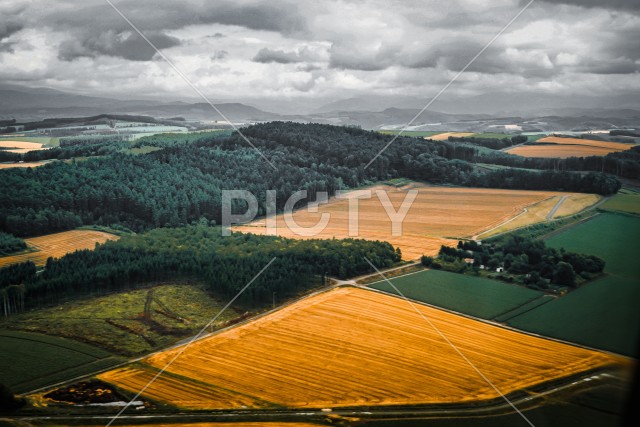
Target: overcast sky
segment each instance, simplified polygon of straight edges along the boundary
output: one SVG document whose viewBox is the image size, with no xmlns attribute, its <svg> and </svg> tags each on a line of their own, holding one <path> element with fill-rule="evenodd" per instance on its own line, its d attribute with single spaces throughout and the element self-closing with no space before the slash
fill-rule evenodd
<svg viewBox="0 0 640 427">
<path fill-rule="evenodd" d="M 204 92 L 213 99 L 241 100 L 247 98 L 339 99 L 361 94 L 434 96 L 526 3 L 520 0 L 409 0 L 251 1 L 237 0 L 209 1 L 113 0 L 114 4 Z M 447 92 L 451 97 L 496 92 L 579 94 L 630 94 L 640 89 L 640 1 L 636 0 L 536 0 L 474 63 Z M 49 87 L 78 93 L 133 98 L 161 97 L 169 100 L 195 96 L 193 92 L 104 0 L 65 1 L 45 0 L 2 0 L 0 7 L 0 79 L 1 83 Z"/>
</svg>

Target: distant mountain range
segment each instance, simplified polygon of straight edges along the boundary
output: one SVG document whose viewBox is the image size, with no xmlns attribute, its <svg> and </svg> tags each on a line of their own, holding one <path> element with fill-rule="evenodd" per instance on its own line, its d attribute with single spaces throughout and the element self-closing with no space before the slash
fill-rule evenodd
<svg viewBox="0 0 640 427">
<path fill-rule="evenodd" d="M 443 96 L 414 120 L 412 129 L 420 130 L 497 131 L 507 130 L 540 131 L 601 129 L 635 127 L 640 127 L 640 102 L 634 94 L 610 102 L 593 96 L 582 96 L 577 99 L 562 101 L 545 94 L 521 97 L 521 108 L 505 109 L 504 105 L 514 105 L 514 95 L 497 94 L 476 96 L 454 101 Z M 78 95 L 47 88 L 26 88 L 15 86 L 0 85 L 0 119 L 14 118 L 19 121 L 31 121 L 49 118 L 88 116 L 103 114 L 119 114 L 144 115 L 162 118 L 181 117 L 192 120 L 215 121 L 224 122 L 223 118 L 208 104 L 203 102 L 192 103 L 180 101 L 162 102 L 151 100 L 123 100 L 101 97 Z M 401 128 L 416 116 L 428 101 L 417 97 L 395 96 L 361 96 L 326 103 L 313 111 L 294 115 L 274 113 L 242 103 L 215 102 L 216 107 L 231 121 L 238 123 L 279 120 L 303 122 L 315 122 L 342 125 L 356 125 L 368 129 L 388 129 Z"/>
</svg>

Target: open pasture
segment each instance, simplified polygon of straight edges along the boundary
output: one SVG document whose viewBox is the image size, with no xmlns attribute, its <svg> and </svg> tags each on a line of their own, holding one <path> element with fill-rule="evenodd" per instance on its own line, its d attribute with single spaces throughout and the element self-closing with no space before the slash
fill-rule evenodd
<svg viewBox="0 0 640 427">
<path fill-rule="evenodd" d="M 549 246 L 599 256 L 606 261 L 605 271 L 607 275 L 584 285 L 566 295 L 509 320 L 510 325 L 517 328 L 627 355 L 635 355 L 637 351 L 637 338 L 640 331 L 640 313 L 633 302 L 640 300 L 640 270 L 635 249 L 640 238 L 640 218 L 628 215 L 609 213 L 599 215 L 550 238 L 546 242 Z"/>
<path fill-rule="evenodd" d="M 100 374 L 97 378 L 123 389 L 135 392 L 180 352 L 158 381 L 151 384 L 142 395 L 182 408 L 225 409 L 268 405 L 298 408 L 323 408 L 357 406 L 468 403 L 500 398 L 496 391 L 433 329 L 433 324 L 504 394 L 589 370 L 606 366 L 630 363 L 625 359 L 524 334 L 419 304 L 413 306 L 403 299 L 359 288 L 337 288 L 302 300 L 251 322 L 196 341 L 186 349 L 179 347 L 155 354 L 140 361 L 144 366 L 134 365 Z M 203 387 L 217 391 L 200 398 Z M 181 380 L 176 386 L 165 383 L 175 379 Z"/>
<path fill-rule="evenodd" d="M 431 269 L 390 279 L 390 280 L 406 297 L 440 307 L 489 320 L 542 297 L 543 293 L 520 286 L 484 278 Z M 367 286 L 393 294 L 398 294 L 385 279 Z"/>
<path fill-rule="evenodd" d="M 58 258 L 77 250 L 88 249 L 94 249 L 96 244 L 105 242 L 109 240 L 116 240 L 120 237 L 108 233 L 90 230 L 72 230 L 64 232 L 31 238 L 24 239 L 31 251 L 16 255 L 0 257 L 0 268 L 13 264 L 31 261 L 40 266 L 44 265 L 49 257 Z"/>
<path fill-rule="evenodd" d="M 115 365 L 118 361 L 107 352 L 85 344 L 65 339 L 30 333 L 14 331 L 0 330 L 0 382 L 9 385 L 15 392 L 24 392 L 30 390 L 100 369 Z"/>
<path fill-rule="evenodd" d="M 425 254 L 436 255 L 442 245 L 457 245 L 456 239 L 474 236 L 494 227 L 521 213 L 525 207 L 562 193 L 534 191 L 441 187 L 413 183 L 401 189 L 390 186 L 378 186 L 371 188 L 373 196 L 369 199 L 360 199 L 358 211 L 358 228 L 356 236 L 349 236 L 349 198 L 363 194 L 354 191 L 346 194 L 343 199 L 333 198 L 328 203 L 319 205 L 317 213 L 311 212 L 306 209 L 295 211 L 292 216 L 297 226 L 288 227 L 282 214 L 276 216 L 277 234 L 284 237 L 295 238 L 340 238 L 355 237 L 370 240 L 386 241 L 401 249 L 404 259 L 416 259 Z M 389 204 L 385 200 L 386 207 L 398 211 L 408 192 L 413 189 L 417 190 L 418 194 L 402 223 L 402 234 L 395 237 L 392 232 L 392 223 L 385 210 L 385 206 L 376 195 L 375 190 L 384 190 L 389 198 Z M 266 234 L 265 219 L 261 219 L 245 225 L 233 227 L 233 230 L 258 234 Z M 313 235 L 307 235 L 308 228 L 318 224 L 325 213 L 330 214 L 330 218 L 325 228 Z"/>
</svg>

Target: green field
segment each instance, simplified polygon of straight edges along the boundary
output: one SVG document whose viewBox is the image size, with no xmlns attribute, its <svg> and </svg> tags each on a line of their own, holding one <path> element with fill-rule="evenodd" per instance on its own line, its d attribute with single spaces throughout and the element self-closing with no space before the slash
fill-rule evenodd
<svg viewBox="0 0 640 427">
<path fill-rule="evenodd" d="M 486 319 L 492 319 L 540 297 L 542 293 L 518 286 L 483 278 L 453 273 L 437 270 L 427 270 L 416 273 L 391 279 L 391 281 L 406 297 L 455 311 Z M 372 288 L 395 294 L 398 293 L 385 281 L 367 285 Z"/>
<path fill-rule="evenodd" d="M 122 361 L 122 359 L 114 357 L 109 353 L 96 347 L 66 339 L 37 334 L 14 331 L 0 330 L 0 382 L 8 385 L 16 392 L 24 392 L 112 366 Z"/>
<path fill-rule="evenodd" d="M 218 313 L 223 304 L 211 297 L 201 286 L 184 282 L 186 283 L 160 285 L 153 288 L 153 297 L 150 309 L 150 319 L 143 318 L 145 303 L 149 294 L 149 289 L 144 289 L 70 302 L 58 306 L 17 315 L 4 322 L 0 322 L 0 327 L 64 337 L 81 340 L 122 355 L 136 355 L 169 345 L 181 339 L 193 335 Z M 226 321 L 238 317 L 238 313 L 229 308 L 218 320 L 217 325 L 221 325 Z"/>
<path fill-rule="evenodd" d="M 470 136 L 477 138 L 487 138 L 506 139 L 504 138 L 510 139 L 514 134 L 497 133 L 493 132 L 483 132 L 479 133 L 476 133 Z"/>
<path fill-rule="evenodd" d="M 640 218 L 626 215 L 609 213 L 599 215 L 588 221 L 571 228 L 547 240 L 548 245 L 556 248 L 563 247 L 568 250 L 596 255 L 608 262 L 605 268 L 606 276 L 589 283 L 563 297 L 514 318 L 507 322 L 513 327 L 593 347 L 628 355 L 636 354 L 640 329 L 640 313 L 635 303 L 640 300 L 640 265 L 638 261 L 638 243 L 640 239 Z"/>
<path fill-rule="evenodd" d="M 640 194 L 632 191 L 624 190 L 617 194 L 600 206 L 601 209 L 611 211 L 624 212 L 636 214 L 640 215 Z"/>
</svg>

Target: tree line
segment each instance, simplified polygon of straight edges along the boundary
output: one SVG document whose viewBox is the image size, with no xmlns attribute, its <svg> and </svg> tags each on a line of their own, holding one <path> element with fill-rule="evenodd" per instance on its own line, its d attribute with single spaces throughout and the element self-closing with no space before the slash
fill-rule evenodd
<svg viewBox="0 0 640 427">
<path fill-rule="evenodd" d="M 9 254 L 27 249 L 27 245 L 23 240 L 12 235 L 4 232 L 0 232 L 0 256 L 10 255 Z"/>
<path fill-rule="evenodd" d="M 253 306 L 269 305 L 274 291 L 282 298 L 317 285 L 316 277 L 336 276 L 344 278 L 371 272 L 365 256 L 381 269 L 400 261 L 401 253 L 386 242 L 347 239 L 343 240 L 295 240 L 272 236 L 235 233 L 228 237 L 223 237 L 219 227 L 209 227 L 204 223 L 178 228 L 158 228 L 143 234 L 127 236 L 98 246 L 94 251 L 81 250 L 56 260 L 49 259 L 43 271 L 38 273 L 33 263 L 16 264 L 0 270 L 0 292 L 3 314 L 7 316 L 24 310 L 58 303 L 63 300 L 134 288 L 149 281 L 166 280 L 187 276 L 200 278 L 216 295 L 230 299 L 275 257 L 273 262 L 240 297 L 239 303 Z"/>
<path fill-rule="evenodd" d="M 88 154 L 82 149 L 101 156 L 80 161 L 56 162 L 34 169 L 0 169 L 0 230 L 20 236 L 40 234 L 82 224 L 110 225 L 119 224 L 136 231 L 168 226 L 179 227 L 205 219 L 211 224 L 220 222 L 222 189 L 246 189 L 258 197 L 260 216 L 266 212 L 265 190 L 277 190 L 276 208 L 281 211 L 288 197 L 298 190 L 307 190 L 311 202 L 320 191 L 333 195 L 336 190 L 356 187 L 377 181 L 400 177 L 467 186 L 521 189 L 577 191 L 610 194 L 618 190 L 620 182 L 600 173 L 580 174 L 563 171 L 540 172 L 511 168 L 488 170 L 476 167 L 468 157 L 473 155 L 473 148 L 454 143 L 436 143 L 410 137 L 399 137 L 367 168 L 363 167 L 389 142 L 388 136 L 355 128 L 313 124 L 272 122 L 248 127 L 242 131 L 278 169 L 273 169 L 237 132 L 227 136 L 212 132 L 151 137 L 142 142 L 152 146 L 154 139 L 161 150 L 143 155 L 132 155 L 120 150 L 119 142 L 75 146 L 27 153 L 29 160 L 40 160 L 56 154 L 58 158 Z"/>
</svg>

